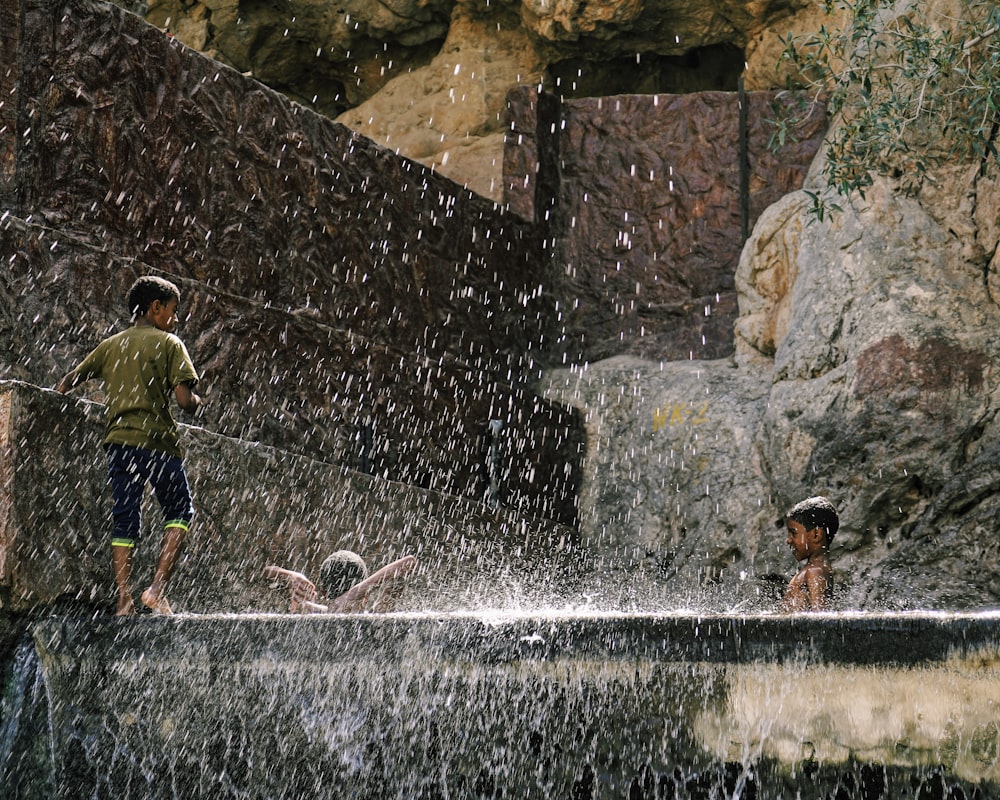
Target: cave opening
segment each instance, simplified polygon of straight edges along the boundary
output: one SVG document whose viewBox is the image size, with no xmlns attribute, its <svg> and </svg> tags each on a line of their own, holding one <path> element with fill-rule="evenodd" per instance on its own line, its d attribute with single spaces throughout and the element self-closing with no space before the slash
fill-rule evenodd
<svg viewBox="0 0 1000 800">
<path fill-rule="evenodd" d="M 640 53 L 599 62 L 581 58 L 568 59 L 549 65 L 545 89 L 565 99 L 630 94 L 680 94 L 705 91 L 737 91 L 739 78 L 745 68 L 745 56 L 742 49 L 728 42 L 692 49 L 681 55 L 661 55 L 653 53 Z"/>
</svg>

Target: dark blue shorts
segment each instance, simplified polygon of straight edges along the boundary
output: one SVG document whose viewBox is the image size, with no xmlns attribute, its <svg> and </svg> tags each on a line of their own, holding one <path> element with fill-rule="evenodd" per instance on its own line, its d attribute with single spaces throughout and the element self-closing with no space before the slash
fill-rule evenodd
<svg viewBox="0 0 1000 800">
<path fill-rule="evenodd" d="M 106 448 L 108 459 L 108 473 L 113 495 L 113 534 L 112 545 L 132 547 L 140 539 L 141 517 L 141 506 L 146 484 L 151 484 L 156 498 L 163 511 L 165 527 L 180 527 L 187 530 L 194 514 L 190 489 L 181 457 L 128 445 L 108 444 Z"/>
</svg>

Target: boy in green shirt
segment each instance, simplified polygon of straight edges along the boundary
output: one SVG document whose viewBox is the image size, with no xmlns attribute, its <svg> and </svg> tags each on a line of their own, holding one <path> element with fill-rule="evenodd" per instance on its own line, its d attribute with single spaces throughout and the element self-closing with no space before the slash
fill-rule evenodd
<svg viewBox="0 0 1000 800">
<path fill-rule="evenodd" d="M 58 383 L 56 390 L 64 394 L 88 379 L 99 378 L 104 381 L 107 406 L 107 432 L 104 441 L 113 496 L 112 562 L 118 593 L 116 615 L 123 616 L 135 613 L 131 584 L 132 556 L 140 535 L 141 503 L 146 483 L 150 483 L 164 514 L 164 537 L 152 583 L 141 595 L 142 602 L 155 613 L 172 614 L 166 598 L 166 587 L 179 558 L 194 512 L 191 495 L 183 464 L 176 425 L 170 413 L 169 399 L 171 392 L 182 409 L 193 414 L 201 404 L 201 398 L 192 391 L 199 377 L 181 340 L 175 336 L 180 292 L 173 283 L 154 276 L 142 276 L 131 286 L 127 298 L 134 325 L 104 340 Z"/>
</svg>

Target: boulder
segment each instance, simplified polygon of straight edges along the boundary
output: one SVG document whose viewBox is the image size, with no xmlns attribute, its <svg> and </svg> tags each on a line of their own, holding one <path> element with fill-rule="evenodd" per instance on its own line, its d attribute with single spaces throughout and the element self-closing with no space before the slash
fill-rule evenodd
<svg viewBox="0 0 1000 800">
<path fill-rule="evenodd" d="M 518 84 L 538 84 L 544 66 L 515 14 L 501 3 L 490 17 L 473 11 L 470 4 L 456 4 L 443 47 L 428 65 L 393 78 L 378 92 L 337 118 L 340 122 L 391 149 L 418 160 L 477 193 L 499 201 L 503 198 L 502 172 L 507 91 Z"/>
<path fill-rule="evenodd" d="M 543 386 L 547 397 L 578 405 L 588 438 L 580 491 L 580 543 L 602 567 L 596 579 L 603 601 L 614 607 L 622 603 L 654 608 L 691 607 L 729 610 L 773 607 L 773 591 L 758 579 L 780 569 L 779 546 L 784 534 L 774 534 L 775 500 L 757 437 L 764 423 L 770 386 L 764 372 L 738 369 L 732 360 L 656 362 L 632 356 L 619 356 L 582 366 L 547 372 Z"/>
</svg>

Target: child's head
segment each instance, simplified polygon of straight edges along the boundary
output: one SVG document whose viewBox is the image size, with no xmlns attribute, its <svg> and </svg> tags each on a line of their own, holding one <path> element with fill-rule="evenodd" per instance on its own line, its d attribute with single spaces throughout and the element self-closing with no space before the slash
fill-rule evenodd
<svg viewBox="0 0 1000 800">
<path fill-rule="evenodd" d="M 320 588 L 327 597 L 336 598 L 358 583 L 368 578 L 368 569 L 362 558 L 354 552 L 346 550 L 341 550 L 330 555 L 322 564 L 320 568 Z"/>
<path fill-rule="evenodd" d="M 839 528 L 839 517 L 833 505 L 826 497 L 818 496 L 801 501 L 786 512 L 785 517 L 786 524 L 790 521 L 798 523 L 808 532 L 818 528 L 824 532 L 826 546 L 830 544 Z"/>
<path fill-rule="evenodd" d="M 153 303 L 158 300 L 165 305 L 172 300 L 179 303 L 180 299 L 180 293 L 178 287 L 170 281 L 156 276 L 149 275 L 138 278 L 133 284 L 128 292 L 127 301 L 130 314 L 133 320 L 146 315 Z"/>
</svg>

